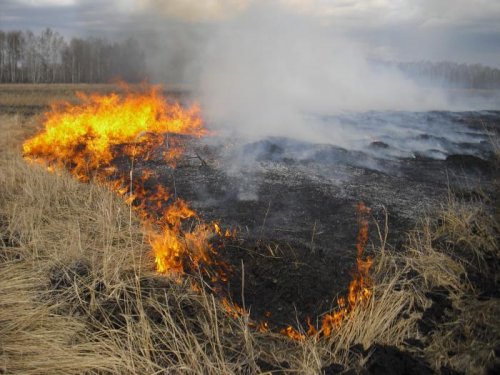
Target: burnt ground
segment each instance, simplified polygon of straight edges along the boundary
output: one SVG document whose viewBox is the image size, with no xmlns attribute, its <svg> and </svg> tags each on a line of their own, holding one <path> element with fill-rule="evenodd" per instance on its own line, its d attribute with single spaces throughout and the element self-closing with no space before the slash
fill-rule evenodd
<svg viewBox="0 0 500 375">
<path fill-rule="evenodd" d="M 362 133 L 371 127 L 376 133 L 384 122 L 400 124 L 405 131 L 395 136 L 393 130 L 383 131 L 356 147 L 349 149 L 330 144 L 312 143 L 289 138 L 268 138 L 253 142 L 217 137 L 189 142 L 185 156 L 173 170 L 160 161 L 135 164 L 135 169 L 152 168 L 158 173 L 160 183 L 174 189 L 178 196 L 188 201 L 204 221 L 218 220 L 223 228 L 238 229 L 238 238 L 227 245 L 219 254 L 235 268 L 226 287 L 231 299 L 249 310 L 255 320 L 267 319 L 273 328 L 305 322 L 307 316 L 315 319 L 335 305 L 336 297 L 346 292 L 354 266 L 357 229 L 356 204 L 363 200 L 372 210 L 375 221 L 381 223 L 388 212 L 389 243 L 397 248 L 403 243 L 405 232 L 414 227 L 419 217 L 439 207 L 451 193 L 463 198 L 482 196 L 492 192 L 495 175 L 491 141 L 497 138 L 500 131 L 500 111 L 462 113 L 433 112 L 422 113 L 378 112 L 358 114 L 353 117 L 336 119 L 355 127 L 360 124 Z M 372 223 L 369 236 L 374 243 L 378 242 L 375 227 Z"/>
</svg>

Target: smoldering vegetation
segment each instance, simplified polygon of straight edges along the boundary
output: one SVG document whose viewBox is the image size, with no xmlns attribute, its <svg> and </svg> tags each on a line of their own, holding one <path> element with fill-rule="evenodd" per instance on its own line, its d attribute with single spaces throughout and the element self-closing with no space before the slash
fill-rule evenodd
<svg viewBox="0 0 500 375">
<path fill-rule="evenodd" d="M 459 112 L 432 111 L 428 112 L 378 111 L 369 112 L 350 112 L 329 116 L 315 116 L 309 127 L 311 138 L 297 138 L 292 135 L 277 137 L 263 137 L 252 142 L 242 139 L 249 144 L 243 147 L 239 155 L 229 153 L 227 157 L 244 162 L 245 156 L 250 161 L 265 158 L 267 153 L 272 158 L 292 159 L 296 160 L 321 159 L 321 153 L 326 153 L 328 148 L 337 150 L 338 157 L 332 156 L 337 161 L 347 161 L 349 156 L 342 158 L 342 152 L 357 152 L 359 157 L 351 157 L 349 162 L 360 165 L 371 162 L 374 170 L 379 163 L 381 170 L 387 164 L 387 171 L 400 161 L 416 159 L 444 160 L 453 155 L 463 154 L 487 160 L 492 157 L 494 150 L 491 140 L 496 137 L 496 123 L 498 119 L 498 111 Z M 265 145 L 275 142 L 277 149 L 273 150 Z"/>
<path fill-rule="evenodd" d="M 495 175 L 498 112 L 454 113 L 443 112 L 421 113 L 394 113 L 374 112 L 340 117 L 354 133 L 360 126 L 358 144 L 347 144 L 345 148 L 329 144 L 314 143 L 292 138 L 276 137 L 250 142 L 237 137 L 227 138 L 218 136 L 191 142 L 186 150 L 187 157 L 178 164 L 175 171 L 165 168 L 157 168 L 158 181 L 167 186 L 175 185 L 177 193 L 189 201 L 204 218 L 216 220 L 238 230 L 240 240 L 226 246 L 223 257 L 229 260 L 236 271 L 231 277 L 228 292 L 239 305 L 246 304 L 252 318 L 259 320 L 269 315 L 268 324 L 279 327 L 306 321 L 307 317 L 319 316 L 349 284 L 355 255 L 352 250 L 356 235 L 355 205 L 361 199 L 372 208 L 375 217 L 381 220 L 388 210 L 391 234 L 387 244 L 400 250 L 406 239 L 406 233 L 417 225 L 419 218 L 428 214 L 448 199 L 482 199 L 496 194 Z M 135 165 L 138 171 L 159 163 L 152 161 Z"/>
<path fill-rule="evenodd" d="M 498 111 L 480 112 L 379 112 L 349 113 L 321 118 L 317 127 L 310 130 L 314 134 L 325 134 L 320 142 L 290 137 L 266 137 L 252 141 L 239 137 L 215 136 L 202 142 L 210 149 L 217 150 L 214 165 L 227 176 L 233 183 L 226 183 L 225 194 L 214 195 L 199 193 L 209 201 L 229 196 L 242 201 L 276 201 L 273 193 L 263 193 L 266 184 L 279 183 L 289 188 L 278 189 L 282 195 L 292 187 L 303 181 L 313 182 L 331 195 L 352 199 L 366 199 L 390 207 L 393 214 L 400 213 L 406 218 L 417 217 L 444 197 L 449 186 L 462 190 L 478 191 L 482 189 L 490 189 L 494 170 L 495 140 L 498 136 Z M 277 207 L 284 205 L 291 207 L 301 202 L 290 198 L 290 204 L 277 203 Z M 200 153 L 210 161 L 210 153 Z M 397 187 L 398 194 L 392 190 Z"/>
</svg>

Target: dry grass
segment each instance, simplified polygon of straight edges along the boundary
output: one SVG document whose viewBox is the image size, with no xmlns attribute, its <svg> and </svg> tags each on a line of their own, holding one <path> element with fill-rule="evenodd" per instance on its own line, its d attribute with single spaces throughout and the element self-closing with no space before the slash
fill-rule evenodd
<svg viewBox="0 0 500 375">
<path fill-rule="evenodd" d="M 476 212 L 451 200 L 441 212 L 441 220 L 426 220 L 410 235 L 406 251 L 398 253 L 385 247 L 386 228 L 381 230 L 380 243 L 374 247 L 374 294 L 366 307 L 358 310 L 329 338 L 311 337 L 302 342 L 292 341 L 278 334 L 260 333 L 249 327 L 246 316 L 236 319 L 229 316 L 215 297 L 207 291 L 193 293 L 188 279 L 179 282 L 154 273 L 148 245 L 138 220 L 129 216 L 129 209 L 120 199 L 100 185 L 79 183 L 64 173 L 52 174 L 35 165 L 29 165 L 20 158 L 19 146 L 23 138 L 37 126 L 37 119 L 18 116 L 0 116 L 0 130 L 3 135 L 0 156 L 0 373 L 19 374 L 103 374 L 171 373 L 194 374 L 250 374 L 281 370 L 285 373 L 320 374 L 325 367 L 335 362 L 359 371 L 370 359 L 349 350 L 357 343 L 369 348 L 374 343 L 393 345 L 427 359 L 436 371 L 444 366 L 479 374 L 495 361 L 492 351 L 499 344 L 498 319 L 500 315 L 498 299 L 480 300 L 472 284 L 464 276 L 472 266 L 490 273 L 486 259 L 498 255 L 498 229 L 496 223 L 478 203 Z M 425 336 L 419 331 L 418 322 L 431 303 L 426 293 L 437 288 L 448 290 L 454 309 L 449 320 Z M 406 345 L 405 340 L 420 339 L 426 345 L 419 351 Z"/>
<path fill-rule="evenodd" d="M 498 243 L 500 229 L 492 211 L 481 202 L 461 202 L 451 199 L 442 208 L 433 221 L 426 219 L 410 237 L 408 259 L 414 262 L 412 266 L 422 278 L 423 290 L 443 290 L 449 297 L 451 308 L 445 311 L 446 319 L 426 339 L 425 356 L 435 368 L 446 367 L 472 374 L 481 374 L 498 362 L 495 352 L 500 346 L 500 301 L 496 292 L 499 288 L 498 269 L 500 254 Z"/>
<path fill-rule="evenodd" d="M 40 339 L 32 350 L 47 351 L 54 337 L 61 337 L 54 352 L 64 353 L 69 362 L 78 364 L 77 356 L 93 356 L 89 346 L 95 345 L 96 367 L 57 368 L 64 363 L 51 355 L 54 368 L 41 371 L 46 373 L 69 372 L 154 373 L 167 368 L 169 372 L 188 373 L 259 373 L 263 362 L 278 369 L 282 365 L 290 371 L 315 374 L 325 365 L 335 361 L 351 366 L 348 348 L 357 342 L 369 347 L 374 341 L 397 343 L 409 336 L 414 319 L 397 321 L 399 314 L 410 312 L 413 299 L 411 291 L 401 287 L 401 283 L 387 272 L 375 291 L 375 298 L 366 309 L 361 310 L 328 340 L 310 338 L 304 342 L 293 342 L 279 335 L 259 333 L 248 327 L 245 316 L 236 320 L 228 316 L 213 295 L 207 292 L 196 294 L 190 291 L 188 281 L 181 284 L 154 274 L 147 244 L 137 220 L 129 221 L 129 210 L 118 198 L 101 186 L 79 183 L 66 174 L 52 174 L 35 165 L 27 165 L 15 149 L 1 155 L 0 209 L 4 242 L 2 282 L 10 282 L 9 275 L 16 274 L 22 280 L 34 280 L 27 288 L 26 304 L 38 307 L 33 310 L 17 305 L 26 315 L 23 320 L 34 321 L 35 312 L 43 310 L 48 316 L 47 330 L 39 334 Z M 7 313 L 2 320 L 2 350 L 7 371 L 15 373 L 34 371 L 36 365 L 10 351 L 11 343 L 23 338 L 20 334 L 30 330 L 17 321 L 23 314 Z M 3 123 L 5 134 L 13 128 L 13 138 L 19 139 L 19 126 L 30 127 L 17 117 Z M 17 289 L 7 289 L 7 299 L 17 300 Z M 74 353 L 63 351 L 75 341 L 79 343 Z M 23 339 L 21 346 L 30 347 L 28 341 Z M 106 366 L 99 365 L 103 357 Z"/>
<path fill-rule="evenodd" d="M 357 342 L 369 347 L 374 341 L 396 343 L 409 336 L 414 319 L 398 321 L 398 314 L 411 311 L 413 296 L 410 290 L 393 291 L 399 282 L 385 278 L 375 291 L 375 298 L 366 309 L 361 310 L 329 340 L 309 339 L 303 343 L 290 341 L 280 335 L 259 333 L 248 327 L 245 317 L 235 320 L 227 315 L 216 298 L 208 292 L 197 294 L 191 292 L 187 280 L 181 284 L 155 274 L 148 253 L 149 249 L 137 221 L 129 222 L 128 208 L 110 192 L 95 184 L 81 184 L 64 174 L 54 176 L 37 166 L 29 165 L 13 154 L 3 159 L 0 195 L 3 239 L 1 283 L 4 301 L 14 301 L 1 306 L 0 331 L 3 363 L 8 373 L 79 373 L 83 372 L 136 373 L 155 373 L 167 368 L 169 372 L 206 374 L 259 373 L 262 362 L 277 367 L 286 362 L 287 370 L 314 374 L 330 362 L 350 364 L 348 348 Z M 39 357 L 49 352 L 53 353 L 42 366 Z M 29 355 L 23 355 L 14 348 L 24 348 Z M 44 316 L 42 328 L 33 326 L 41 322 L 39 315 Z M 34 334 L 38 337 L 34 342 L 29 338 Z"/>
</svg>

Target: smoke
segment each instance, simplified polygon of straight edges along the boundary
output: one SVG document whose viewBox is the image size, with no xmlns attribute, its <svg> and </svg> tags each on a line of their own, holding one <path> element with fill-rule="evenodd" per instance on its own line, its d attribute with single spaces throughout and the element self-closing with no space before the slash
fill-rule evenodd
<svg viewBox="0 0 500 375">
<path fill-rule="evenodd" d="M 222 148 L 223 169 L 241 182 L 240 199 L 255 199 L 259 184 L 252 183 L 254 177 L 265 173 L 265 163 L 281 165 L 283 160 L 335 160 L 338 165 L 343 163 L 378 170 L 394 169 L 393 161 L 418 157 L 444 159 L 451 154 L 465 152 L 475 154 L 485 139 L 483 135 L 469 134 L 451 118 L 424 114 L 430 110 L 466 109 L 460 100 L 449 101 L 443 90 L 420 87 L 416 81 L 404 76 L 395 64 L 382 64 L 375 60 L 382 44 L 369 45 L 353 31 L 353 23 L 365 32 L 382 20 L 372 20 L 366 28 L 351 19 L 321 17 L 314 10 L 290 5 L 288 1 L 263 1 L 251 3 L 237 0 L 225 0 L 219 3 L 180 2 L 173 0 L 145 0 L 142 16 L 135 15 L 134 32 L 145 49 L 151 80 L 186 85 L 195 100 L 200 101 L 207 126 L 220 135 L 213 142 L 227 142 L 234 146 Z M 420 115 L 412 115 L 411 111 L 419 111 Z M 338 151 L 339 147 L 350 152 Z"/>
<path fill-rule="evenodd" d="M 214 5 L 207 8 L 194 2 L 158 1 L 149 0 L 145 19 L 151 24 L 156 24 L 155 34 L 148 34 L 143 45 L 147 46 L 150 70 L 154 80 L 187 84 L 194 98 L 200 102 L 208 126 L 221 136 L 230 138 L 234 147 L 224 149 L 225 169 L 231 175 L 239 175 L 243 169 L 250 177 L 242 183 L 242 195 L 255 197 L 249 186 L 253 174 L 263 173 L 260 164 L 269 157 L 268 144 L 258 142 L 275 136 L 271 143 L 284 150 L 276 160 L 273 152 L 270 161 L 287 160 L 317 160 L 325 155 L 336 160 L 373 169 L 383 169 L 387 160 L 423 157 L 444 160 L 448 155 L 462 152 L 462 144 L 470 151 L 485 140 L 481 135 L 469 134 L 451 118 L 424 114 L 430 110 L 466 109 L 457 99 L 452 103 L 442 90 L 425 88 L 406 76 L 393 64 L 382 64 L 372 59 L 381 45 L 370 46 L 354 35 L 350 27 L 342 28 L 349 20 L 333 24 L 331 20 L 282 2 L 272 1 L 250 3 L 236 0 L 224 0 L 227 8 Z M 352 151 L 349 155 L 338 152 L 318 152 L 317 143 Z M 284 138 L 299 140 L 302 144 L 287 142 Z M 412 115 L 411 111 L 419 111 L 422 115 Z M 316 144 L 309 148 L 304 143 Z"/>
<path fill-rule="evenodd" d="M 139 4 L 143 7 L 152 9 L 156 12 L 169 18 L 173 18 L 191 21 L 201 21 L 218 20 L 226 18 L 245 8 L 247 0 L 224 0 L 210 1 L 188 0 L 138 0 Z"/>
<path fill-rule="evenodd" d="M 479 134 L 469 134 L 451 118 L 425 114 L 426 111 L 454 109 L 441 90 L 423 88 L 393 67 L 373 62 L 371 50 L 347 33 L 320 23 L 320 19 L 303 13 L 297 13 L 276 3 L 266 3 L 249 6 L 235 15 L 217 22 L 206 28 L 190 63 L 185 70 L 184 79 L 192 84 L 194 97 L 201 101 L 202 111 L 208 125 L 220 135 L 229 137 L 233 146 L 222 151 L 224 171 L 239 181 L 239 200 L 257 199 L 259 186 L 257 177 L 265 174 L 266 169 L 286 168 L 286 160 L 328 160 L 327 166 L 332 162 L 357 166 L 370 169 L 394 171 L 395 165 L 385 161 L 421 157 L 444 160 L 448 155 L 463 152 L 465 146 L 471 148 L 465 151 L 474 153 L 485 138 Z M 330 174 L 334 182 L 341 183 L 346 177 L 340 173 Z M 350 151 L 346 153 L 338 151 L 339 147 Z M 410 111 L 420 111 L 420 115 L 413 115 Z M 328 148 L 317 147 L 319 142 Z"/>
<path fill-rule="evenodd" d="M 338 127 L 337 132 L 331 130 L 335 123 L 330 123 L 326 129 L 321 117 L 347 111 L 352 112 L 375 110 L 423 110 L 442 109 L 448 106 L 444 96 L 435 90 L 424 90 L 394 70 L 371 64 L 366 53 L 360 44 L 343 34 L 319 23 L 319 19 L 305 16 L 278 5 L 266 3 L 249 7 L 237 16 L 219 23 L 207 40 L 196 64 L 191 67 L 192 76 L 200 76 L 196 84 L 204 113 L 210 125 L 225 133 L 240 135 L 251 138 L 259 138 L 267 136 L 286 136 L 347 146 L 346 141 L 352 137 L 348 130 Z"/>
</svg>

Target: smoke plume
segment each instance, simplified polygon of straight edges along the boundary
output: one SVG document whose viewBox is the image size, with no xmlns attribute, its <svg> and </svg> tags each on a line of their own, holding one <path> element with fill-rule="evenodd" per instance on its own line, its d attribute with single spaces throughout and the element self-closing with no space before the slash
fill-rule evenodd
<svg viewBox="0 0 500 375">
<path fill-rule="evenodd" d="M 422 89 L 396 71 L 371 64 L 360 45 L 346 36 L 318 23 L 318 19 L 304 16 L 277 5 L 252 5 L 237 16 L 220 23 L 208 38 L 193 70 L 199 77 L 197 87 L 204 112 L 210 125 L 220 130 L 256 138 L 267 136 L 293 136 L 312 141 L 332 142 L 338 145 L 346 138 L 342 128 L 335 135 L 330 126 L 325 134 L 322 116 L 348 111 L 391 110 L 426 110 L 446 108 L 447 104 L 443 95 L 436 91 Z"/>
</svg>

